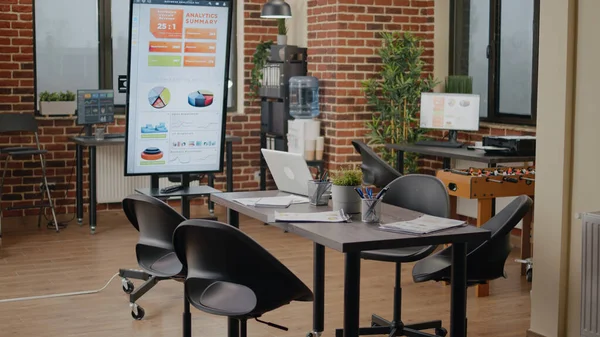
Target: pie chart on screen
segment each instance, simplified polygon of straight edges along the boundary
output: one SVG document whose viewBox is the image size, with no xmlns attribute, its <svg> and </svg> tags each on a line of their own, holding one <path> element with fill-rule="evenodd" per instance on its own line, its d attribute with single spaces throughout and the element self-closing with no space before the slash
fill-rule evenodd
<svg viewBox="0 0 600 337">
<path fill-rule="evenodd" d="M 161 109 L 165 107 L 169 104 L 171 96 L 170 92 L 167 88 L 163 87 L 154 87 L 148 94 L 149 104 L 153 107 L 157 109 Z"/>
<path fill-rule="evenodd" d="M 212 92 L 204 90 L 200 90 L 192 92 L 188 96 L 188 102 L 191 106 L 200 108 L 210 106 L 213 102 L 214 96 Z"/>
</svg>

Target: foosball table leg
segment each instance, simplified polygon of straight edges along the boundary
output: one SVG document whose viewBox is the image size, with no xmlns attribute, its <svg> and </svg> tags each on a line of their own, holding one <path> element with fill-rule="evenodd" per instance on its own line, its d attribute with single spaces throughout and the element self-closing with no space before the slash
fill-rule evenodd
<svg viewBox="0 0 600 337">
<path fill-rule="evenodd" d="M 480 227 L 488 221 L 492 217 L 493 207 L 493 199 L 478 199 L 477 212 L 477 227 Z M 489 284 L 488 283 L 484 284 L 480 284 L 476 286 L 476 297 L 485 297 L 489 296 Z"/>
<path fill-rule="evenodd" d="M 531 227 L 533 220 L 533 205 L 523 218 L 522 222 L 521 243 L 521 252 L 520 256 L 521 260 L 525 260 L 531 257 Z M 526 275 L 527 269 L 527 264 L 521 264 L 521 275 Z"/>
</svg>

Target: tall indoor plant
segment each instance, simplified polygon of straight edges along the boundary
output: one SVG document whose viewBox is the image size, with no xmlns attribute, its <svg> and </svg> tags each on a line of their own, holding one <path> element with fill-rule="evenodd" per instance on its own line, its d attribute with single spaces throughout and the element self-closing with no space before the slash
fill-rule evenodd
<svg viewBox="0 0 600 337">
<path fill-rule="evenodd" d="M 382 65 L 376 76 L 362 83 L 365 94 L 369 105 L 375 113 L 366 125 L 369 130 L 369 144 L 373 145 L 411 143 L 417 141 L 424 132 L 418 126 L 418 114 L 420 110 L 420 97 L 422 92 L 431 92 L 437 83 L 430 75 L 423 70 L 425 63 L 422 59 L 424 48 L 421 44 L 421 39 L 408 32 L 403 33 L 395 32 L 381 32 L 382 46 L 378 51 Z M 418 167 L 416 155 L 406 153 L 405 158 L 405 172 L 416 172 Z M 376 147 L 385 161 L 393 165 L 395 158 L 395 151 L 380 146 Z"/>
<path fill-rule="evenodd" d="M 259 90 L 262 85 L 263 74 L 263 70 L 270 56 L 270 49 L 274 42 L 270 40 L 269 41 L 261 42 L 256 46 L 255 52 L 252 58 L 253 66 L 251 70 L 250 87 L 250 98 L 253 99 L 259 97 Z"/>
</svg>

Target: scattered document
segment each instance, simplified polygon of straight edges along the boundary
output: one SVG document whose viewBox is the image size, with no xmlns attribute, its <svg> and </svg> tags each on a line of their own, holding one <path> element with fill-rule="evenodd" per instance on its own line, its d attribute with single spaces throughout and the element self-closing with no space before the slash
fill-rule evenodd
<svg viewBox="0 0 600 337">
<path fill-rule="evenodd" d="M 309 199 L 306 197 L 291 195 L 287 195 L 283 196 L 266 197 L 258 198 L 244 198 L 234 199 L 234 201 L 246 206 L 261 207 L 286 208 L 293 204 L 309 203 Z"/>
<path fill-rule="evenodd" d="M 310 213 L 302 213 L 280 212 L 275 212 L 275 221 L 284 222 L 313 222 L 317 223 L 324 222 L 346 222 L 350 221 L 350 217 L 341 210 L 339 211 L 318 212 Z"/>
<path fill-rule="evenodd" d="M 424 215 L 412 220 L 395 222 L 393 223 L 382 224 L 378 227 L 383 230 L 394 232 L 410 234 L 426 234 L 462 226 L 467 223 L 464 221 L 432 216 L 428 215 Z"/>
</svg>

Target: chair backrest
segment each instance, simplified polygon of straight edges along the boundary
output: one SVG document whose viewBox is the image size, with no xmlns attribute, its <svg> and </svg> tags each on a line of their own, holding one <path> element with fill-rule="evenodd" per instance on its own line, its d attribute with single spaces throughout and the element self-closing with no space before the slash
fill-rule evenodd
<svg viewBox="0 0 600 337">
<path fill-rule="evenodd" d="M 37 122 L 34 115 L 29 113 L 0 113 L 0 133 L 17 132 L 32 132 L 37 133 L 38 127 Z"/>
<path fill-rule="evenodd" d="M 385 186 L 402 175 L 382 159 L 367 145 L 363 142 L 358 140 L 353 140 L 352 143 L 355 149 L 361 156 L 362 161 L 361 168 L 363 175 L 363 182 L 367 185 L 373 185 L 380 188 Z"/>
<path fill-rule="evenodd" d="M 287 298 L 293 298 L 299 301 L 312 301 L 312 292 L 292 272 L 260 245 L 247 235 L 235 227 L 216 221 L 195 219 L 186 221 L 177 227 L 173 239 L 176 253 L 179 259 L 187 269 L 187 276 L 186 281 L 201 281 L 207 285 L 216 281 L 226 282 L 246 286 L 254 292 L 257 300 L 256 308 L 269 306 L 269 301 L 275 301 L 285 293 Z"/>
<path fill-rule="evenodd" d="M 435 176 L 420 174 L 412 174 L 398 177 L 388 185 L 389 189 L 383 197 L 382 202 L 426 214 L 439 217 L 449 217 L 451 213 L 450 210 L 450 204 L 448 192 L 442 181 Z"/>
<path fill-rule="evenodd" d="M 140 233 L 136 249 L 139 253 L 140 246 L 147 246 L 161 248 L 174 251 L 172 240 L 176 227 L 186 219 L 175 210 L 164 202 L 156 198 L 140 194 L 133 194 L 126 197 L 122 202 L 123 209 L 129 221 Z"/>
<path fill-rule="evenodd" d="M 468 272 L 468 278 L 475 280 L 489 280 L 504 277 L 504 271 L 505 263 L 510 254 L 512 247 L 510 240 L 510 236 L 511 232 L 527 213 L 530 209 L 533 203 L 532 199 L 526 195 L 522 195 L 517 197 L 498 213 L 484 224 L 481 227 L 491 231 L 491 238 L 478 245 L 469 245 L 467 258 L 468 264 L 467 268 Z"/>
</svg>

